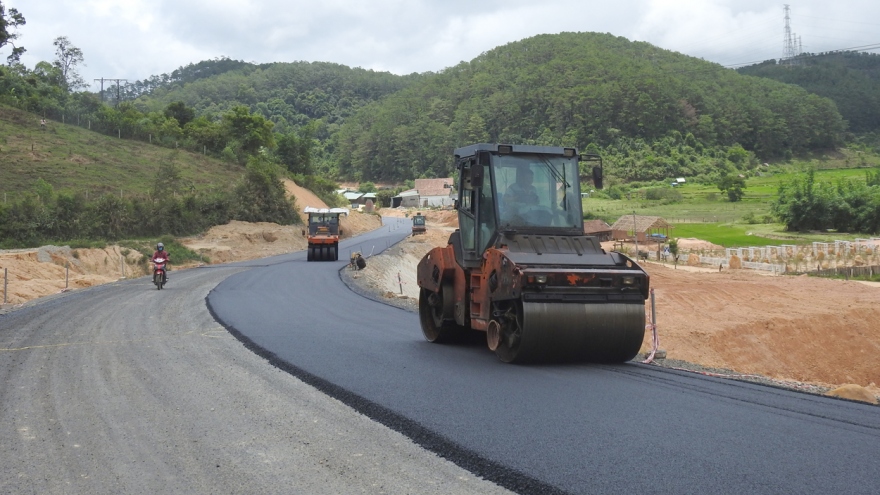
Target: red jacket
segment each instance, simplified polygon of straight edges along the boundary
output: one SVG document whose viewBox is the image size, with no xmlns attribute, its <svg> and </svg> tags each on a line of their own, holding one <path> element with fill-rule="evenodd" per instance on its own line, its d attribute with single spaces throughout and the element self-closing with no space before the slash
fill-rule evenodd
<svg viewBox="0 0 880 495">
<path fill-rule="evenodd" d="M 154 261 L 158 258 L 163 258 L 167 261 L 165 262 L 170 262 L 170 256 L 168 252 L 166 251 L 155 251 L 151 259 L 151 262 L 156 262 Z"/>
</svg>

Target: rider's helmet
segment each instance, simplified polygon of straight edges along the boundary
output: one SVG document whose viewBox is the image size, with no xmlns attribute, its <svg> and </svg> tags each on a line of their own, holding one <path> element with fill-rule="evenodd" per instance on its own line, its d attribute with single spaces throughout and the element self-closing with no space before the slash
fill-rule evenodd
<svg viewBox="0 0 880 495">
<path fill-rule="evenodd" d="M 157 251 L 161 252 L 164 251 L 164 244 L 160 242 L 160 243 L 157 244 Z"/>
</svg>

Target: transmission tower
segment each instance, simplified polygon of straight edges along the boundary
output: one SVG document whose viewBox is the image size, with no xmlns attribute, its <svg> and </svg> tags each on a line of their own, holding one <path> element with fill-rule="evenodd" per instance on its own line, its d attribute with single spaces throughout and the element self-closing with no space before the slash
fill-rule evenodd
<svg viewBox="0 0 880 495">
<path fill-rule="evenodd" d="M 795 38 L 791 32 L 790 19 L 790 8 L 789 4 L 784 4 L 784 28 L 783 51 L 782 62 L 787 65 L 792 65 L 796 63 L 795 59 L 798 54 L 797 52 Z"/>
</svg>

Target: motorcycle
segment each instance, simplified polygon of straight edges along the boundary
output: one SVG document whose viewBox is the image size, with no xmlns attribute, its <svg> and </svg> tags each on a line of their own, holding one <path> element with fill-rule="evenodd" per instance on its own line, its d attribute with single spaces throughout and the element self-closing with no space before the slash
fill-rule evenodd
<svg viewBox="0 0 880 495">
<path fill-rule="evenodd" d="M 167 280 L 166 274 L 166 270 L 167 258 L 156 258 L 153 262 L 154 266 L 153 273 L 153 283 L 157 286 L 157 290 L 161 290 L 165 284 Z"/>
</svg>

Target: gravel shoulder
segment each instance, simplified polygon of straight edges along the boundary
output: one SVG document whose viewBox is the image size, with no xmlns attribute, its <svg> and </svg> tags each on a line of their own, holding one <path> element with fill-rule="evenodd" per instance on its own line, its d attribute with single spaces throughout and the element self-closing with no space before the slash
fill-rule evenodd
<svg viewBox="0 0 880 495">
<path fill-rule="evenodd" d="M 146 278 L 117 282 L 33 302 L 0 317 L 0 455 L 4 460 L 0 483 L 1 493 L 411 493 L 458 494 L 507 492 L 422 449 L 402 435 L 376 423 L 268 363 L 244 347 L 212 318 L 204 303 L 207 293 L 222 280 L 243 267 L 219 266 L 176 271 L 165 290 L 157 292 Z"/>
</svg>

